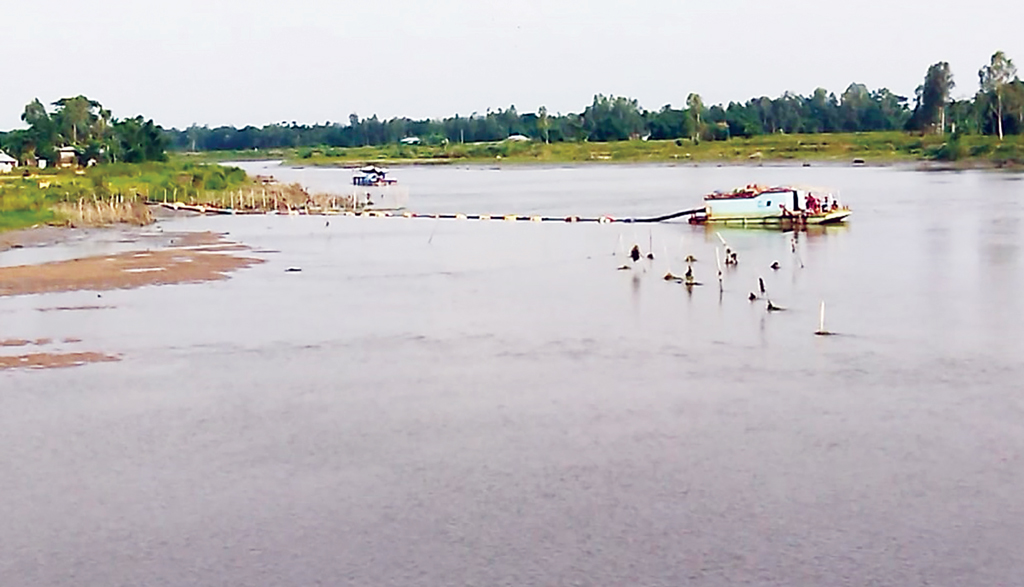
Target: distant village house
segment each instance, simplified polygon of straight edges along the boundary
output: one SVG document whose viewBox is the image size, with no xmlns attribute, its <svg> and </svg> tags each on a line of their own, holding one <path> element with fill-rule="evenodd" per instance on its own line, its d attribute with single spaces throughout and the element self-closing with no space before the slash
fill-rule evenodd
<svg viewBox="0 0 1024 587">
<path fill-rule="evenodd" d="M 77 157 L 77 152 L 75 148 L 70 146 L 65 146 L 58 149 L 58 153 L 59 157 L 58 162 L 58 166 L 62 168 L 68 168 L 77 166 L 78 162 Z"/>
<path fill-rule="evenodd" d="M 18 163 L 16 159 L 2 151 L 0 151 L 0 173 L 11 173 Z"/>
</svg>

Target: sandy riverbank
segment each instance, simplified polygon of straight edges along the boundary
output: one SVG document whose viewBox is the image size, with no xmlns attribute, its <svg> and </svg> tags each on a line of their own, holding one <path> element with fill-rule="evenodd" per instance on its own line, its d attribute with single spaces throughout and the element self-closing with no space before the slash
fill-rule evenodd
<svg viewBox="0 0 1024 587">
<path fill-rule="evenodd" d="M 116 289 L 130 289 L 150 285 L 203 282 L 227 278 L 230 272 L 263 262 L 256 258 L 240 256 L 238 252 L 248 250 L 245 246 L 224 240 L 220 235 L 205 232 L 168 235 L 170 244 L 166 248 L 128 251 L 122 253 L 32 265 L 0 267 L 0 296 L 22 295 L 86 290 L 101 291 Z"/>
<path fill-rule="evenodd" d="M 261 263 L 262 259 L 241 255 L 250 248 L 211 232 L 183 233 L 125 233 L 120 241 L 130 250 L 113 254 L 86 257 L 35 264 L 0 267 L 0 297 L 79 291 L 106 291 L 118 289 L 132 289 L 146 286 L 204 282 L 227 279 L 232 272 Z M 88 363 L 116 361 L 121 358 L 116 354 L 80 349 L 84 342 L 77 338 L 24 340 L 17 338 L 0 339 L 0 369 L 71 367 Z M 36 229 L 17 231 L 0 236 L 0 251 L 28 247 L 43 247 L 64 243 L 83 236 L 69 229 L 41 227 Z M 36 308 L 40 311 L 74 311 L 101 310 L 111 307 L 97 304 L 85 306 L 52 306 Z M 17 355 L 7 354 L 12 348 Z"/>
</svg>

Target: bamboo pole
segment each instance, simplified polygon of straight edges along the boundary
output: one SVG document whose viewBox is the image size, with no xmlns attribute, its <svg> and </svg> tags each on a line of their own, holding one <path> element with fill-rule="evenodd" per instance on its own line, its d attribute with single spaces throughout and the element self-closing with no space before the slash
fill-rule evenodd
<svg viewBox="0 0 1024 587">
<path fill-rule="evenodd" d="M 724 291 L 722 264 L 721 260 L 720 251 L 718 247 L 715 248 L 716 256 L 716 260 L 718 281 L 720 286 L 720 292 Z"/>
</svg>

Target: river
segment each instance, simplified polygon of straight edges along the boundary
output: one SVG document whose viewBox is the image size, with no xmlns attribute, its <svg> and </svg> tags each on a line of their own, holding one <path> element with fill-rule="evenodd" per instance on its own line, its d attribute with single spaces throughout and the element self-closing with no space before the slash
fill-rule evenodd
<svg viewBox="0 0 1024 587">
<path fill-rule="evenodd" d="M 417 212 L 645 216 L 694 207 L 705 192 L 752 182 L 834 186 L 855 212 L 847 225 L 798 235 L 765 230 L 720 230 L 740 260 L 716 283 L 717 231 L 680 222 L 651 225 L 284 216 L 208 217 L 162 220 L 161 230 L 215 230 L 256 249 L 266 262 L 219 282 L 96 293 L 81 292 L 0 298 L 0 338 L 73 338 L 123 360 L 68 369 L 0 371 L 0 580 L 3 586 L 140 585 L 1017 585 L 1024 575 L 1024 177 L 997 172 L 924 172 L 901 168 L 605 165 L 556 167 L 414 167 L 394 169 Z M 322 190 L 341 190 L 351 172 L 250 163 L 247 169 Z M 668 271 L 682 275 L 688 253 L 701 286 L 688 289 L 660 278 Z M 636 243 L 656 258 L 623 272 L 625 249 Z M 746 299 L 762 277 L 778 313 Z M 113 237 L 88 242 L 88 254 L 124 246 Z M 816 336 L 822 299 L 831 336 Z M 98 304 L 94 310 L 40 312 L 41 308 Z M 0 264 L 30 253 L 18 250 L 0 253 Z"/>
</svg>

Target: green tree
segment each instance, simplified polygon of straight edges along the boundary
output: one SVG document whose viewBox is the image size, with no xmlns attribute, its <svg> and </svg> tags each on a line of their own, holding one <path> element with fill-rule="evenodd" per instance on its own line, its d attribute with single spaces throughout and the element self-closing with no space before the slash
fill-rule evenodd
<svg viewBox="0 0 1024 587">
<path fill-rule="evenodd" d="M 804 101 L 802 97 L 790 91 L 786 91 L 782 96 L 772 102 L 772 108 L 775 118 L 778 122 L 779 130 L 789 134 L 803 132 L 805 124 L 803 112 Z"/>
<path fill-rule="evenodd" d="M 114 135 L 116 139 L 116 145 L 114 152 L 118 153 L 121 161 L 128 163 L 138 163 L 146 161 L 161 161 L 166 160 L 165 152 L 167 140 L 160 128 L 154 124 L 152 120 L 144 120 L 142 116 L 135 117 L 119 121 L 114 125 Z"/>
<path fill-rule="evenodd" d="M 701 116 L 704 106 L 701 96 L 696 93 L 690 93 L 687 98 L 686 102 L 689 114 L 694 121 L 694 139 L 700 136 L 703 129 L 701 120 Z"/>
<path fill-rule="evenodd" d="M 817 88 L 812 95 L 806 102 L 806 113 L 804 127 L 804 132 L 834 132 L 840 129 L 839 119 L 840 115 L 840 106 L 834 94 L 828 92 L 823 88 Z M 866 87 L 863 89 L 865 97 L 867 93 Z"/>
<path fill-rule="evenodd" d="M 689 138 L 693 136 L 693 127 L 691 119 L 687 116 L 686 111 L 673 109 L 669 103 L 656 112 L 646 110 L 644 114 L 646 127 L 652 139 L 661 140 L 683 138 Z"/>
<path fill-rule="evenodd" d="M 39 100 L 35 99 L 26 106 L 21 119 L 30 126 L 23 135 L 19 136 L 20 148 L 19 158 L 31 158 L 35 157 L 47 159 L 52 161 L 56 156 L 56 144 L 58 140 L 58 131 L 56 122 L 52 119 L 45 107 Z"/>
<path fill-rule="evenodd" d="M 83 145 L 101 131 L 103 127 L 101 115 L 103 111 L 100 103 L 80 95 L 72 98 L 63 98 L 53 103 L 57 108 L 53 116 L 61 136 L 65 143 L 75 146 Z M 107 120 L 109 120 L 109 113 L 105 113 Z"/>
<path fill-rule="evenodd" d="M 840 127 L 843 131 L 852 132 L 864 130 L 864 123 L 868 113 L 874 105 L 867 87 L 858 83 L 851 83 L 840 97 L 839 108 Z"/>
<path fill-rule="evenodd" d="M 956 86 L 948 62 L 939 62 L 929 67 L 923 84 L 916 89 L 917 103 L 910 124 L 914 129 L 923 131 L 934 130 L 940 134 L 944 133 L 946 108 L 951 90 Z"/>
<path fill-rule="evenodd" d="M 550 122 L 548 115 L 547 108 L 543 105 L 539 107 L 537 114 L 537 127 L 545 142 L 545 143 L 549 143 L 549 134 Z"/>
<path fill-rule="evenodd" d="M 730 136 L 748 137 L 761 134 L 764 132 L 757 114 L 756 102 L 750 101 L 746 106 L 735 102 L 731 102 L 726 110 L 726 120 Z"/>
<path fill-rule="evenodd" d="M 597 95 L 590 106 L 585 110 L 582 116 L 584 127 L 589 138 L 599 141 L 608 141 L 625 140 L 645 130 L 645 122 L 637 101 L 621 97 Z"/>
<path fill-rule="evenodd" d="M 997 130 L 1000 141 L 1004 138 L 1003 127 L 1003 108 L 1007 86 L 1016 78 L 1016 68 L 1010 59 L 1000 50 L 992 55 L 990 64 L 983 67 L 979 70 L 979 79 L 982 92 L 994 95 L 995 99 L 995 109 Z"/>
<path fill-rule="evenodd" d="M 910 116 L 906 97 L 896 95 L 886 88 L 882 88 L 871 92 L 870 97 L 872 106 L 863 116 L 861 123 L 861 130 L 892 130 L 901 129 L 905 127 Z"/>
</svg>

